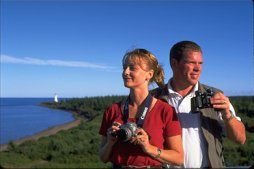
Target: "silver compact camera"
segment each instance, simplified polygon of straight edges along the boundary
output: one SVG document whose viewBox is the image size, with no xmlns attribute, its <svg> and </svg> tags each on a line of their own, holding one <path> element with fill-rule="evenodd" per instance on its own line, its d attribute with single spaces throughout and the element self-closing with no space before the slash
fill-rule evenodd
<svg viewBox="0 0 254 169">
<path fill-rule="evenodd" d="M 130 140 L 133 138 L 131 137 L 136 137 L 137 134 L 136 133 L 137 128 L 138 128 L 136 124 L 135 123 L 131 123 L 129 122 L 120 126 L 120 130 L 118 130 L 115 132 L 110 134 L 114 137 L 118 138 L 120 140 L 125 142 Z"/>
</svg>

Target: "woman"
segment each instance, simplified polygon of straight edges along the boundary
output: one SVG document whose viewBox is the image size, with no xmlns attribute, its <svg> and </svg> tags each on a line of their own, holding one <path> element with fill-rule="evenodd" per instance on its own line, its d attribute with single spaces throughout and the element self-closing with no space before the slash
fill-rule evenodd
<svg viewBox="0 0 254 169">
<path fill-rule="evenodd" d="M 128 98 L 121 102 L 112 104 L 111 106 L 106 109 L 102 121 L 101 127 L 99 132 L 102 136 L 101 147 L 100 145 L 99 156 L 103 162 L 113 162 L 113 168 L 138 168 L 142 167 L 147 168 L 151 167 L 161 168 L 162 163 L 181 165 L 183 164 L 183 152 L 181 136 L 181 128 L 175 112 L 173 108 L 165 102 L 153 98 L 149 93 L 148 85 L 155 81 L 159 87 L 164 84 L 164 71 L 153 54 L 144 49 L 136 49 L 125 54 L 122 61 L 123 67 L 122 77 L 124 82 L 125 87 L 129 88 L 130 90 Z"/>
</svg>

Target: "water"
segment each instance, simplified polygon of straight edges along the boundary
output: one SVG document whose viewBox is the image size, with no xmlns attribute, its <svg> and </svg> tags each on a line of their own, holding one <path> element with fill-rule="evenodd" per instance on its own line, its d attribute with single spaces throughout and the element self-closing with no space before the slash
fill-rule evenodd
<svg viewBox="0 0 254 169">
<path fill-rule="evenodd" d="M 74 119 L 71 113 L 64 111 L 55 109 L 51 109 L 44 107 L 38 105 L 42 102 L 53 101 L 53 98 L 0 98 L 1 103 L 0 106 L 0 144 L 5 144 L 13 140 L 16 140 L 24 137 L 33 135 L 34 134 L 47 129 L 54 126 L 73 121 Z"/>
</svg>

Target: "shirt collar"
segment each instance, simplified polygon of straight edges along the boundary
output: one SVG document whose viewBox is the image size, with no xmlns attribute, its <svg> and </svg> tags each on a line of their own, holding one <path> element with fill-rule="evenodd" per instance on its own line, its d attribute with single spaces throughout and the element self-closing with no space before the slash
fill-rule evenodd
<svg viewBox="0 0 254 169">
<path fill-rule="evenodd" d="M 173 90 L 173 89 L 170 82 L 172 78 L 170 79 L 169 80 L 167 86 L 169 94 L 172 95 L 174 95 L 182 97 L 180 94 Z M 199 83 L 196 83 L 194 88 L 193 89 L 187 96 L 194 97 L 195 96 L 195 92 L 198 91 Z"/>
<path fill-rule="evenodd" d="M 169 80 L 167 86 L 169 94 L 172 95 L 182 96 L 180 94 L 173 90 L 173 89 L 170 82 L 172 78 L 170 79 Z"/>
</svg>

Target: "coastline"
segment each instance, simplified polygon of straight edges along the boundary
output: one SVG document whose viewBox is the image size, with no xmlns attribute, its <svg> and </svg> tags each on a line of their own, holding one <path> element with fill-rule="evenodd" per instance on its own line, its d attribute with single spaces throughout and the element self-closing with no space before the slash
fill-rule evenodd
<svg viewBox="0 0 254 169">
<path fill-rule="evenodd" d="M 75 127 L 79 125 L 83 119 L 79 118 L 74 119 L 76 120 L 70 122 L 55 126 L 34 134 L 30 136 L 25 137 L 14 141 L 12 142 L 16 145 L 19 145 L 25 142 L 26 141 L 31 140 L 35 141 L 43 137 L 47 137 L 55 134 L 60 131 L 67 130 L 68 130 Z M 0 147 L 0 152 L 4 151 L 8 151 L 9 145 L 10 144 L 1 144 Z"/>
<path fill-rule="evenodd" d="M 47 137 L 53 135 L 54 135 L 60 131 L 68 130 L 72 128 L 77 127 L 82 121 L 86 121 L 89 120 L 89 119 L 83 116 L 79 116 L 81 115 L 77 112 L 72 110 L 68 110 L 60 108 L 59 106 L 53 103 L 47 104 L 49 103 L 43 102 L 38 106 L 46 107 L 52 109 L 56 109 L 64 111 L 71 113 L 74 119 L 73 121 L 65 123 L 50 127 L 49 128 L 33 134 L 28 136 L 25 136 L 16 140 L 9 141 L 9 142 L 4 144 L 0 144 L 0 152 L 7 151 L 8 151 L 10 143 L 11 142 L 15 145 L 19 145 L 27 141 L 36 141 L 40 139 L 40 138 Z"/>
<path fill-rule="evenodd" d="M 51 105 L 47 105 L 43 103 L 41 103 L 40 106 L 45 107 L 47 107 L 53 109 L 57 109 L 71 113 L 74 118 L 74 121 L 69 122 L 54 126 L 47 129 L 41 131 L 37 133 L 35 133 L 31 135 L 23 137 L 19 139 L 11 141 L 16 145 L 19 145 L 27 141 L 36 141 L 41 138 L 43 137 L 47 137 L 55 134 L 60 131 L 67 130 L 68 130 L 77 126 L 83 121 L 81 120 L 87 120 L 87 119 L 79 117 L 77 112 L 69 110 L 70 111 L 66 110 L 60 109 L 57 107 Z M 9 145 L 9 143 L 5 143 L 7 144 L 0 144 L 0 152 L 7 151 L 8 151 Z"/>
</svg>

